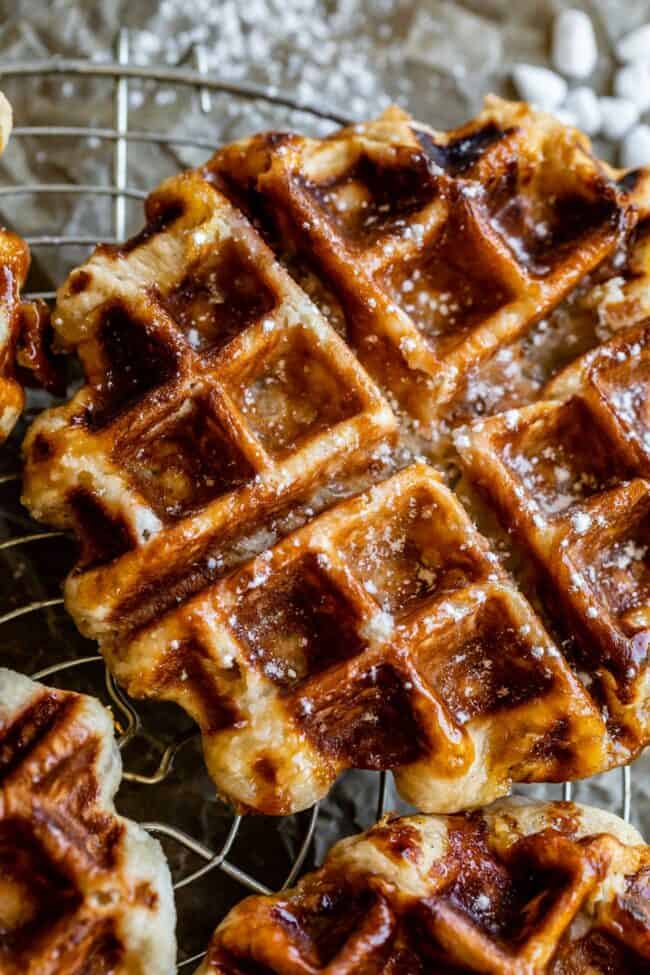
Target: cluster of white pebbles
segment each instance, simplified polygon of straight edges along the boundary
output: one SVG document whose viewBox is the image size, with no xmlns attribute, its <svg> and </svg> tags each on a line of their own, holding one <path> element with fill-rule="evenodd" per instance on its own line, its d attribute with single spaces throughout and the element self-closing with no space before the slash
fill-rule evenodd
<svg viewBox="0 0 650 975">
<path fill-rule="evenodd" d="M 626 168 L 635 168 L 650 164 L 650 125 L 644 118 L 650 119 L 650 23 L 645 24 L 625 35 L 615 44 L 614 53 L 618 64 L 613 80 L 613 94 L 599 95 L 586 82 L 593 73 L 598 60 L 598 45 L 592 20 L 585 11 L 573 8 L 564 10 L 557 15 L 553 24 L 551 58 L 554 69 L 538 65 L 518 64 L 513 68 L 513 80 L 521 97 L 542 109 L 551 112 L 569 124 L 574 125 L 590 136 L 600 135 L 619 144 L 619 163 Z"/>
</svg>

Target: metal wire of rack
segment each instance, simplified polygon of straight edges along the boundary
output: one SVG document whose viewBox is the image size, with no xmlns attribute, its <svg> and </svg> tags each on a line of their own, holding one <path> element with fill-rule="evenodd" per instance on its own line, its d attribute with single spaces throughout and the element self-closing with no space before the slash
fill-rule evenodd
<svg viewBox="0 0 650 975">
<path fill-rule="evenodd" d="M 15 127 L 11 137 L 94 139 L 113 143 L 112 184 L 34 183 L 0 186 L 0 198 L 26 194 L 62 194 L 105 196 L 112 200 L 112 224 L 110 233 L 102 237 L 105 242 L 117 242 L 126 238 L 127 200 L 143 200 L 147 194 L 128 185 L 128 152 L 131 143 L 146 143 L 163 148 L 171 145 L 213 152 L 215 145 L 213 140 L 129 128 L 129 82 L 134 79 L 195 89 L 202 113 L 211 111 L 213 93 L 227 94 L 240 99 L 256 99 L 342 125 L 352 120 L 334 110 L 294 97 L 271 87 L 219 79 L 207 74 L 206 51 L 199 43 L 192 48 L 193 68 L 144 66 L 130 62 L 129 33 L 123 28 L 118 35 L 114 61 L 106 62 L 60 58 L 0 63 L 0 78 L 43 78 L 49 76 L 69 76 L 77 78 L 105 78 L 113 81 L 113 127 L 28 125 Z M 246 892 L 264 894 L 272 891 L 263 883 L 228 859 L 243 819 L 234 813 L 225 840 L 217 851 L 173 824 L 156 821 L 141 823 L 150 833 L 170 839 L 203 861 L 203 865 L 175 881 L 174 890 L 181 890 L 211 871 L 218 869 L 239 883 Z M 123 729 L 117 741 L 121 750 L 143 733 L 143 722 L 137 710 L 104 667 L 104 678 L 107 694 Z M 168 743 L 159 742 L 160 757 L 158 765 L 149 775 L 125 769 L 123 779 L 146 787 L 164 781 L 172 770 L 176 756 L 196 735 L 191 733 Z M 319 808 L 317 803 L 310 811 L 305 834 L 281 887 L 288 887 L 295 882 L 305 862 L 318 824 Z M 95 246 L 96 236 L 53 234 L 24 237 L 32 248 L 66 245 Z M 44 680 L 87 665 L 102 663 L 102 658 L 95 654 L 55 663 L 32 674 L 34 679 Z M 63 598 L 39 599 L 0 614 L 0 625 L 63 604 Z M 58 531 L 35 531 L 0 541 L 0 552 L 33 544 L 65 535 Z M 631 771 L 627 766 L 620 771 L 621 783 L 619 813 L 626 821 L 630 819 L 632 799 Z M 388 777 L 384 771 L 377 775 L 376 819 L 381 818 L 386 808 Z M 185 958 L 178 964 L 178 972 L 186 971 L 203 957 L 203 951 Z M 0 473 L 0 486 L 20 481 L 20 472 Z M 24 297 L 54 300 L 54 291 L 31 291 Z M 571 799 L 573 792 L 572 783 L 563 783 L 562 798 Z"/>
</svg>

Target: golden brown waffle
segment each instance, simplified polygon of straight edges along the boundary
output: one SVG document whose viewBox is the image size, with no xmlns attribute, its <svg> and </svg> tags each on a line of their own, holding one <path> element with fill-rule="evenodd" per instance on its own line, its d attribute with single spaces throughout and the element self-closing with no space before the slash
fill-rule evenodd
<svg viewBox="0 0 650 975">
<path fill-rule="evenodd" d="M 16 235 L 0 227 L 0 429 L 0 442 L 4 441 L 12 429 L 23 408 L 24 396 L 22 385 L 15 377 L 15 352 L 21 327 L 21 313 L 20 291 L 26 277 L 29 265 L 29 252 L 26 244 Z"/>
<path fill-rule="evenodd" d="M 516 592 L 461 508 L 430 467 L 416 464 L 362 495 L 338 505 L 133 639 L 127 656 L 108 650 L 110 665 L 133 694 L 175 699 L 193 715 L 202 728 L 207 765 L 220 790 L 250 807 L 280 814 L 308 806 L 326 792 L 344 768 L 393 769 L 401 793 L 418 808 L 458 809 L 504 793 L 513 779 L 552 779 L 591 773 L 606 761 L 606 736 L 602 719 L 524 599 Z"/>
<path fill-rule="evenodd" d="M 242 975 L 251 971 L 282 975 L 405 975 L 490 973 L 494 975 L 643 975 L 650 966 L 650 850 L 636 831 L 611 814 L 570 803 L 542 803 L 513 798 L 466 816 L 385 818 L 366 833 L 337 842 L 318 871 L 305 877 L 295 888 L 273 896 L 248 898 L 232 910 L 216 931 L 198 975 Z"/>
<path fill-rule="evenodd" d="M 30 256 L 27 244 L 20 237 L 0 226 L 0 444 L 8 436 L 23 408 L 24 402 L 23 382 L 32 374 L 39 383 L 60 394 L 64 391 L 59 374 L 46 348 L 49 328 L 49 311 L 44 302 L 21 303 L 20 293 L 28 273 Z M 4 150 L 12 129 L 12 110 L 4 95 L 0 91 L 0 153 Z"/>
<path fill-rule="evenodd" d="M 60 338 L 79 353 L 89 382 L 65 408 L 49 412 L 34 425 L 27 439 L 26 499 L 38 517 L 66 526 L 75 524 L 83 540 L 85 565 L 121 556 L 114 580 L 102 572 L 79 577 L 71 583 L 88 612 L 87 625 L 99 632 L 107 611 L 97 587 L 112 601 L 133 585 L 132 598 L 152 585 L 159 590 L 161 575 L 184 572 L 189 561 L 250 522 L 265 523 L 276 510 L 342 470 L 368 466 L 376 446 L 391 439 L 397 423 L 380 393 L 340 339 L 238 211 L 197 173 L 171 178 L 147 202 L 148 228 L 122 248 L 100 247 L 86 266 L 74 272 L 60 293 L 54 323 Z"/>
<path fill-rule="evenodd" d="M 611 284 L 642 257 L 643 235 L 633 228 L 648 193 L 644 179 L 610 173 L 592 158 L 585 137 L 523 106 L 491 100 L 484 114 L 462 129 L 444 135 L 417 125 L 398 110 L 320 141 L 275 133 L 222 150 L 204 169 L 169 180 L 148 199 L 146 229 L 121 247 L 101 247 L 60 289 L 54 321 L 59 343 L 80 355 L 88 382 L 67 405 L 39 417 L 26 439 L 25 500 L 35 516 L 78 531 L 82 560 L 66 583 L 66 603 L 84 633 L 98 638 L 110 665 L 131 694 L 176 699 L 200 722 L 210 771 L 221 791 L 241 806 L 278 813 L 305 807 L 323 795 L 339 771 L 347 767 L 394 768 L 403 794 L 426 810 L 453 811 L 503 795 L 512 781 L 581 777 L 628 760 L 649 739 L 650 723 L 639 708 L 635 727 L 623 735 L 603 696 L 586 686 L 597 675 L 560 651 L 452 495 L 425 462 L 447 463 L 450 428 L 470 373 L 517 361 L 545 315 L 557 316 L 568 348 L 577 305 L 604 308 L 617 287 L 627 303 L 626 324 L 637 321 L 644 303 L 643 278 Z M 592 321 L 576 354 L 601 339 Z"/>
<path fill-rule="evenodd" d="M 485 112 L 462 128 L 443 134 L 419 125 L 398 108 L 389 109 L 378 121 L 345 129 L 326 141 L 272 133 L 226 147 L 208 164 L 207 171 L 234 189 L 244 204 L 330 288 L 342 309 L 346 337 L 363 363 L 414 421 L 417 430 L 439 421 L 441 406 L 454 396 L 470 369 L 475 368 L 551 311 L 567 293 L 618 247 L 629 216 L 618 189 L 590 154 L 588 140 L 551 118 L 521 105 L 488 98 Z"/>
<path fill-rule="evenodd" d="M 13 358 L 20 324 L 20 307 L 19 294 L 29 268 L 29 252 L 27 246 L 21 239 L 4 228 L 0 228 L 0 443 L 9 434 L 23 407 L 23 389 L 13 376 Z M 12 114 L 10 104 L 0 92 L 0 152 L 4 150 L 12 128 Z"/>
<path fill-rule="evenodd" d="M 650 533 L 650 457 L 650 322 L 620 332 L 559 375 L 547 388 L 547 395 L 565 398 L 549 399 L 481 421 L 460 435 L 462 456 L 472 479 L 494 499 L 503 516 L 537 560 L 572 633 L 579 638 L 579 657 L 593 686 L 590 691 L 605 702 L 620 739 L 634 743 L 644 740 L 650 720 L 650 679 L 647 660 L 650 641 L 650 570 L 647 562 Z"/>
<path fill-rule="evenodd" d="M 121 766 L 110 715 L 96 700 L 82 695 L 51 689 L 0 667 L 0 971 L 5 975 L 169 975 L 175 972 L 175 912 L 170 874 L 159 844 L 133 823 L 117 815 L 112 802 L 120 780 Z"/>
</svg>

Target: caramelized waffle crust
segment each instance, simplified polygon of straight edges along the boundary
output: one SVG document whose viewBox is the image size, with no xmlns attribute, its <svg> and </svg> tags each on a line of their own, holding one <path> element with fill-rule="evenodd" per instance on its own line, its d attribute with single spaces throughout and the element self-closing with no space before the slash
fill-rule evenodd
<svg viewBox="0 0 650 975">
<path fill-rule="evenodd" d="M 19 237 L 0 225 L 0 444 L 4 441 L 11 431 L 24 406 L 23 382 L 33 379 L 53 392 L 63 393 L 60 376 L 46 347 L 50 328 L 48 308 L 43 301 L 21 302 L 20 293 L 28 273 L 30 258 L 28 245 Z M 4 149 L 12 129 L 12 110 L 4 95 L 0 91 L 0 154 Z"/>
<path fill-rule="evenodd" d="M 385 818 L 364 834 L 337 842 L 318 871 L 305 877 L 295 888 L 270 897 L 251 897 L 239 904 L 217 928 L 206 958 L 196 975 L 242 975 L 251 971 L 282 975 L 399 975 L 471 975 L 642 975 L 650 966 L 650 851 L 636 831 L 611 814 L 569 803 L 542 803 L 511 799 L 465 816 Z"/>
<path fill-rule="evenodd" d="M 116 814 L 112 801 L 122 773 L 110 715 L 94 698 L 51 689 L 0 667 L 0 971 L 6 975 L 171 975 L 175 970 L 175 912 L 170 875 L 160 846 L 139 827 Z"/>
<path fill-rule="evenodd" d="M 601 629 L 599 649 L 583 650 L 590 608 L 571 601 L 571 614 L 533 607 L 459 502 L 481 515 L 463 484 L 452 494 L 459 463 L 476 455 L 461 424 L 507 405 L 533 409 L 551 375 L 603 341 L 620 340 L 650 313 L 646 255 L 650 181 L 645 174 L 615 174 L 594 159 L 584 136 L 529 108 L 492 99 L 480 117 L 453 133 L 440 133 L 418 125 L 398 109 L 320 141 L 274 132 L 223 149 L 204 168 L 166 181 L 146 202 L 146 229 L 121 247 L 102 247 L 61 287 L 53 320 L 58 342 L 81 358 L 87 382 L 67 405 L 42 414 L 27 435 L 24 500 L 36 517 L 78 532 L 82 558 L 66 584 L 66 603 L 83 632 L 98 639 L 111 668 L 131 694 L 176 700 L 200 723 L 210 772 L 220 791 L 242 808 L 282 814 L 313 804 L 344 768 L 395 769 L 401 793 L 425 811 L 452 812 L 489 801 L 509 790 L 511 782 L 574 779 L 628 761 L 650 738 L 643 620 L 645 589 L 629 587 L 625 627 Z M 642 514 L 645 481 L 626 482 L 612 466 L 611 477 Z M 628 465 L 640 450 L 628 426 L 617 435 Z"/>
<path fill-rule="evenodd" d="M 24 402 L 24 395 L 22 386 L 15 376 L 15 352 L 21 325 L 21 305 L 19 297 L 20 290 L 26 277 L 29 264 L 29 252 L 26 244 L 18 236 L 0 227 L 0 407 L 0 442 L 4 441 L 11 431 L 23 408 Z"/>
<path fill-rule="evenodd" d="M 19 324 L 19 291 L 25 279 L 29 264 L 29 252 L 25 243 L 4 228 L 0 228 L 0 428 L 0 442 L 5 439 L 23 408 L 23 390 L 13 377 L 13 359 Z M 12 110 L 6 98 L 0 92 L 0 152 L 4 150 L 12 128 Z"/>
</svg>

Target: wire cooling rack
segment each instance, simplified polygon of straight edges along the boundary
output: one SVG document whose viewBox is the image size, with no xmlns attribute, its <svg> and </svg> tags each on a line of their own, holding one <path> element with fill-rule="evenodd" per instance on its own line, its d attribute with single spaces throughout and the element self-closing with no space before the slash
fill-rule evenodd
<svg viewBox="0 0 650 975">
<path fill-rule="evenodd" d="M 44 149 L 52 138 L 70 139 L 72 144 L 90 139 L 112 143 L 112 185 L 49 182 L 33 182 L 0 186 L 0 199 L 20 195 L 109 197 L 111 202 L 111 223 L 104 234 L 75 235 L 58 232 L 36 235 L 23 234 L 43 268 L 47 268 L 47 254 L 54 248 L 94 246 L 98 238 L 110 243 L 124 240 L 127 230 L 127 201 L 145 199 L 146 192 L 128 186 L 129 148 L 136 142 L 163 149 L 173 146 L 213 152 L 215 141 L 129 127 L 129 84 L 135 80 L 157 83 L 196 91 L 202 113 L 210 114 L 213 94 L 229 95 L 236 99 L 252 99 L 304 113 L 329 122 L 342 124 L 351 121 L 337 112 L 268 87 L 247 83 L 222 80 L 207 74 L 205 50 L 198 44 L 192 48 L 193 67 L 147 67 L 130 62 L 128 31 L 122 30 L 118 37 L 114 60 L 106 62 L 60 58 L 0 63 L 0 79 L 44 79 L 54 76 L 81 79 L 107 79 L 113 90 L 113 125 L 109 127 L 58 125 L 21 125 L 13 129 L 12 140 L 34 137 L 43 140 Z M 148 831 L 179 846 L 203 863 L 197 868 L 183 873 L 173 884 L 176 892 L 195 884 L 209 872 L 219 870 L 238 885 L 241 893 L 270 893 L 272 888 L 235 862 L 233 852 L 243 823 L 242 817 L 231 814 L 224 838 L 216 850 L 172 822 L 154 821 L 141 823 Z M 105 692 L 112 706 L 119 734 L 118 742 L 122 752 L 139 737 L 158 758 L 154 769 L 147 772 L 125 769 L 123 780 L 141 788 L 159 785 L 169 779 L 177 754 L 198 735 L 189 731 L 168 740 L 158 737 L 104 668 Z M 275 888 L 289 886 L 296 880 L 307 859 L 319 820 L 318 804 L 307 813 L 301 841 L 296 846 L 288 872 Z M 71 673 L 102 664 L 101 657 L 93 653 L 53 662 L 30 675 L 39 680 L 65 680 Z M 0 555 L 61 539 L 63 532 L 10 530 L 6 539 L 0 541 Z M 9 608 L 0 615 L 0 627 L 22 618 L 61 607 L 63 599 L 49 596 Z M 616 811 L 628 821 L 631 811 L 632 793 L 630 768 L 620 769 L 620 796 Z M 376 817 L 383 815 L 387 799 L 388 777 L 380 772 L 376 777 Z M 183 956 L 177 970 L 188 971 L 202 959 L 203 952 Z M 0 473 L 0 486 L 20 484 L 19 470 Z M 26 297 L 54 300 L 53 290 L 31 290 Z M 561 786 L 563 798 L 572 798 L 572 783 Z M 27 521 L 24 517 L 16 522 L 19 527 Z M 222 918 L 209 919 L 214 925 Z M 183 955 L 182 932 L 180 950 Z"/>
</svg>

